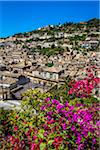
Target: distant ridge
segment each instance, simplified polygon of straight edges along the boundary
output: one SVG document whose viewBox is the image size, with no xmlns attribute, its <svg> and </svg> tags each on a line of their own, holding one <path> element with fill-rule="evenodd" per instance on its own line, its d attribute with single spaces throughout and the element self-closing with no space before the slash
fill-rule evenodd
<svg viewBox="0 0 100 150">
<path fill-rule="evenodd" d="M 55 28 L 59 26 L 68 26 L 66 25 L 70 26 L 76 24 L 74 25 L 78 24 L 82 24 L 83 23 L 87 25 L 88 26 L 93 26 L 98 27 L 100 23 L 100 19 L 96 18 L 93 18 L 91 19 L 90 20 L 77 23 L 71 22 L 66 22 L 62 24 L 60 24 L 60 23 L 56 25 L 50 25 L 43 27 L 42 26 L 39 30 L 37 29 L 31 31 L 19 33 L 13 34 L 15 35 L 11 35 L 9 36 L 4 38 L 0 38 L 1 39 L 6 39 L 10 37 L 22 36 L 20 35 L 24 36 L 25 35 L 26 36 L 30 33 L 35 33 L 40 30 L 41 31 L 44 29 L 42 28 L 46 28 L 50 26 L 51 26 L 52 29 L 52 27 L 53 26 L 53 28 Z M 47 30 L 48 30 L 48 29 L 47 28 Z"/>
<path fill-rule="evenodd" d="M 95 25 L 99 25 L 100 23 L 100 19 L 94 18 L 92 19 L 87 21 L 88 24 Z"/>
</svg>

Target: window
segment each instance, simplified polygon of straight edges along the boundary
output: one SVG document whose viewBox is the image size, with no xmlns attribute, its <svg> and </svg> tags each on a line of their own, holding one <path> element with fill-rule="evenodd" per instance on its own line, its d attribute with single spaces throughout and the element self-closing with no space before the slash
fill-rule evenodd
<svg viewBox="0 0 100 150">
<path fill-rule="evenodd" d="M 51 79 L 53 75 L 51 74 L 53 73 L 50 73 L 50 77 Z"/>
</svg>

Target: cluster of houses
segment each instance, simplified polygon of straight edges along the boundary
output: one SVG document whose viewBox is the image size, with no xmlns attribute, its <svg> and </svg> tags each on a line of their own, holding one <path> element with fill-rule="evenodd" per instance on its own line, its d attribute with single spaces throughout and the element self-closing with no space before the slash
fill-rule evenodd
<svg viewBox="0 0 100 150">
<path fill-rule="evenodd" d="M 24 91 L 31 88 L 40 88 L 42 92 L 45 92 L 62 82 L 62 84 L 67 76 L 78 79 L 81 78 L 84 71 L 88 65 L 94 64 L 98 67 L 99 67 L 100 53 L 96 51 L 95 52 L 91 51 L 86 52 L 84 49 L 86 49 L 86 50 L 91 48 L 96 49 L 99 45 L 99 33 L 92 29 L 91 34 L 86 32 L 86 30 L 85 26 L 81 30 L 75 31 L 72 33 L 66 31 L 71 29 L 70 27 L 64 32 L 63 30 L 58 32 L 53 33 L 55 34 L 50 34 L 47 32 L 40 32 L 41 30 L 45 31 L 46 30 L 50 30 L 54 26 L 50 26 L 45 28 L 37 30 L 37 33 L 31 33 L 27 36 L 24 35 L 24 34 L 12 36 L 5 39 L 0 39 L 0 98 L 6 99 L 9 98 L 21 99 L 21 96 Z M 59 53 L 55 55 L 47 56 L 39 53 L 38 47 L 39 48 L 40 46 L 40 49 L 45 48 L 51 48 L 52 50 L 52 45 L 57 48 L 60 47 L 64 48 L 64 49 L 63 53 Z M 85 51 L 83 51 L 75 50 L 75 43 L 74 39 L 76 36 L 83 37 L 81 36 L 85 35 L 85 40 L 78 40 L 78 46 Z M 99 76 L 99 69 L 97 69 L 97 76 Z M 29 51 L 30 51 L 33 50 L 34 52 L 30 54 Z M 50 67 L 49 64 L 53 64 Z M 59 28 L 61 27 L 59 24 Z M 70 39 L 73 38 L 73 40 Z"/>
<path fill-rule="evenodd" d="M 91 35 L 88 36 L 85 40 L 84 42 L 83 40 L 82 47 L 87 49 L 90 48 L 95 48 L 93 49 L 97 48 L 100 42 L 99 41 L 100 33 L 99 32 L 95 32 L 94 34 L 99 36 L 95 37 L 91 37 Z"/>
</svg>

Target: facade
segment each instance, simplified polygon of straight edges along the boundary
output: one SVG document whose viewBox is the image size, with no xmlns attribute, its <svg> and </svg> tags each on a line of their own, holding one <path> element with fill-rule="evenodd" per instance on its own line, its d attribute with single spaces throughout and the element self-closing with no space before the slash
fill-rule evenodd
<svg viewBox="0 0 100 150">
<path fill-rule="evenodd" d="M 65 72 L 63 70 L 56 67 L 45 67 L 42 69 L 43 68 L 39 68 L 36 70 L 32 71 L 33 76 L 35 77 L 39 77 L 44 79 L 57 80 L 58 80 L 61 74 Z"/>
</svg>

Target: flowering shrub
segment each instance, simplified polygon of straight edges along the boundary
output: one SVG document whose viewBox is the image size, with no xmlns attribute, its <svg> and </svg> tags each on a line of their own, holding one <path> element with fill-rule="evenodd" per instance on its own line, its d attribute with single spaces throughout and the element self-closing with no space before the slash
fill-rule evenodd
<svg viewBox="0 0 100 150">
<path fill-rule="evenodd" d="M 76 97 L 73 99 L 68 99 L 67 102 L 65 97 L 61 101 L 56 99 L 52 99 L 50 93 L 42 94 L 37 90 L 31 90 L 25 93 L 24 92 L 24 97 L 22 101 L 22 106 L 21 110 L 14 110 L 10 111 L 0 110 L 0 150 L 7 150 L 5 149 L 14 150 L 86 150 L 97 150 L 99 146 L 99 138 L 98 140 L 100 128 L 99 114 L 98 113 L 100 108 L 97 99 L 91 96 L 92 90 L 99 84 L 99 79 L 97 78 L 88 70 L 88 77 L 83 80 L 77 81 L 72 84 L 72 88 L 70 89 L 69 94 L 74 94 Z"/>
<path fill-rule="evenodd" d="M 24 111 L 18 112 L 12 112 L 12 114 L 6 114 L 8 119 L 6 133 L 6 138 L 3 134 L 2 136 L 1 149 L 7 149 L 11 148 L 15 150 L 29 149 L 34 150 L 42 150 L 53 149 L 57 150 L 70 149 L 74 150 L 75 149 L 81 150 L 88 149 L 96 150 L 98 148 L 99 126 L 100 125 L 98 112 L 99 108 L 99 106 L 95 104 L 93 107 L 88 107 L 87 109 L 87 106 L 83 104 L 77 104 L 74 106 L 69 104 L 68 102 L 64 103 L 64 104 L 55 99 L 51 100 L 50 98 L 46 98 L 41 104 L 39 114 L 35 115 L 31 112 L 27 110 L 25 113 Z M 5 120 L 1 123 L 6 125 L 6 124 Z"/>
<path fill-rule="evenodd" d="M 87 97 L 91 96 L 91 95 L 93 91 L 93 89 L 98 88 L 99 88 L 100 80 L 100 78 L 96 77 L 95 76 L 94 71 L 93 73 L 93 68 L 87 68 L 87 77 L 83 79 L 78 81 L 74 81 L 73 83 L 70 83 L 70 86 L 72 86 L 69 91 L 68 94 L 71 95 L 76 95 L 74 96 L 79 97 L 84 98 L 82 97 Z"/>
<path fill-rule="evenodd" d="M 45 139 L 51 138 L 54 134 L 54 132 L 57 139 L 61 138 L 60 139 L 60 144 L 58 139 L 58 145 L 56 140 L 56 142 L 53 142 L 53 146 L 56 148 L 61 149 L 65 149 L 66 147 L 69 149 L 89 149 L 87 148 L 95 149 L 96 147 L 97 138 L 99 133 L 98 131 L 98 127 L 96 124 L 99 120 L 97 112 L 95 112 L 99 110 L 99 107 L 95 106 L 91 108 L 87 108 L 86 105 L 80 104 L 75 105 L 77 106 L 72 106 L 67 102 L 64 104 L 63 104 L 56 100 L 54 100 L 47 102 L 47 100 L 45 100 L 44 103 L 44 108 L 42 105 L 41 109 L 44 113 L 45 114 L 44 116 L 46 120 L 46 124 L 44 125 L 45 129 L 45 131 L 47 130 L 50 132 L 48 133 L 47 134 L 47 138 Z M 49 105 L 49 109 L 48 107 Z M 98 118 L 95 118 L 96 117 Z"/>
<path fill-rule="evenodd" d="M 36 89 L 32 90 L 33 89 L 29 90 L 24 93 L 23 93 L 22 97 L 23 95 L 22 103 L 21 104 L 23 108 L 23 109 L 27 110 L 25 109 L 33 109 L 37 112 L 39 109 L 38 105 L 42 102 L 42 100 L 46 98 L 46 97 L 50 97 L 52 95 L 48 92 L 46 93 L 42 93 L 38 90 L 40 89 Z"/>
</svg>

